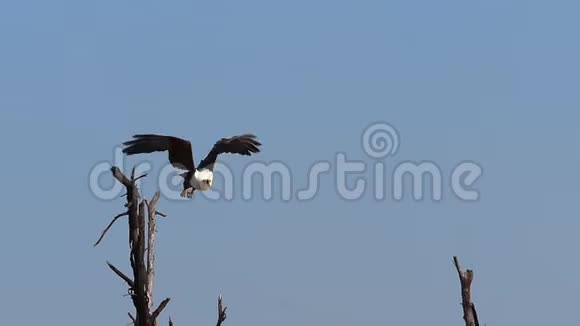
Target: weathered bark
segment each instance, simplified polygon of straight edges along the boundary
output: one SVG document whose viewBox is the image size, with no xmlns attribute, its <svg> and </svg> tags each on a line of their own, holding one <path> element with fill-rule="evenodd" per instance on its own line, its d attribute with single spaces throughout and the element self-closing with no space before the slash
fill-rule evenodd
<svg viewBox="0 0 580 326">
<path fill-rule="evenodd" d="M 137 226 L 136 237 L 133 241 L 133 246 L 131 254 L 133 266 L 135 285 L 135 304 L 137 312 L 137 326 L 147 326 L 151 325 L 150 321 L 149 306 L 146 287 L 147 287 L 147 275 L 146 266 L 144 260 L 145 252 L 145 206 L 144 202 L 140 202 L 139 207 L 136 223 L 137 221 Z"/>
<path fill-rule="evenodd" d="M 154 270 L 155 260 L 155 246 L 156 224 L 156 206 L 158 201 L 160 197 L 160 192 L 158 191 L 151 200 L 148 204 L 148 234 L 147 257 L 147 294 L 149 301 L 149 308 L 151 311 L 153 304 L 153 298 L 154 278 L 155 274 Z"/>
<path fill-rule="evenodd" d="M 454 255 L 454 264 L 458 273 L 460 281 L 461 286 L 461 290 L 463 313 L 463 317 L 466 326 L 479 326 L 478 318 L 474 303 L 471 300 L 471 286 L 473 279 L 474 275 L 473 271 L 468 269 L 464 273 L 461 269 L 458 259 Z"/>
</svg>

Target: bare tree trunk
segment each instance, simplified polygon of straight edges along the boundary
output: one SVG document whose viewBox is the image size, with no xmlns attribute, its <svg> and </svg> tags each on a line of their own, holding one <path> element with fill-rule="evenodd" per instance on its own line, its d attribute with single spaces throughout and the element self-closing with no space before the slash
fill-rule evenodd
<svg viewBox="0 0 580 326">
<path fill-rule="evenodd" d="M 134 177 L 134 168 L 130 179 L 125 176 L 116 166 L 111 169 L 115 178 L 124 185 L 127 191 L 127 202 L 125 206 L 127 211 L 116 216 L 102 233 L 95 246 L 99 244 L 109 229 L 120 217 L 128 216 L 129 232 L 130 261 L 133 272 L 133 279 L 130 278 L 109 262 L 106 262 L 111 269 L 128 284 L 135 310 L 135 315 L 128 313 L 135 326 L 149 326 L 156 325 L 156 319 L 169 302 L 170 298 L 163 300 L 158 308 L 152 311 L 153 301 L 154 268 L 155 254 L 155 237 L 156 215 L 166 216 L 156 211 L 156 205 L 161 193 L 156 193 L 149 204 L 145 200 L 141 201 L 140 195 L 135 182 L 145 176 Z M 147 244 L 147 261 L 145 261 L 146 242 Z M 147 205 L 147 220 L 145 211 Z"/>
<path fill-rule="evenodd" d="M 127 178 L 117 167 L 112 167 L 111 171 L 116 179 L 125 186 L 127 202 L 125 206 L 127 211 L 116 215 L 103 231 L 94 246 L 98 245 L 115 222 L 121 217 L 128 216 L 130 257 L 130 261 L 133 272 L 133 280 L 109 262 L 106 262 L 112 271 L 127 283 L 135 309 L 135 314 L 127 313 L 134 326 L 156 326 L 158 317 L 169 302 L 170 298 L 163 300 L 157 308 L 153 310 L 153 296 L 155 269 L 156 215 L 165 217 L 166 215 L 156 210 L 157 203 L 160 197 L 160 191 L 156 193 L 150 201 L 142 200 L 135 182 L 146 175 L 135 178 L 133 169 L 131 178 Z M 221 294 L 218 299 L 218 313 L 217 326 L 221 326 L 225 320 L 227 307 L 223 305 Z M 169 317 L 169 325 L 173 326 L 173 321 Z M 147 250 L 147 256 L 144 255 Z"/>
<path fill-rule="evenodd" d="M 471 300 L 471 285 L 474 276 L 473 271 L 468 269 L 464 272 L 462 271 L 457 257 L 453 256 L 454 264 L 458 273 L 460 281 L 461 287 L 461 291 L 463 312 L 464 316 L 463 317 L 466 326 L 479 326 L 478 318 L 474 303 Z"/>
</svg>

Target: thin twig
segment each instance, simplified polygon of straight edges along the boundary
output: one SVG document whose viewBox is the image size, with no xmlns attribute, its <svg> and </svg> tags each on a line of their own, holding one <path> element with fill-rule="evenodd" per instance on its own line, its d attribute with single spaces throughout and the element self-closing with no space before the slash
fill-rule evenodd
<svg viewBox="0 0 580 326">
<path fill-rule="evenodd" d="M 99 238 L 95 244 L 94 243 L 94 247 L 98 245 L 101 241 L 105 235 L 112 226 L 120 217 L 127 216 L 128 214 L 128 212 L 123 212 L 125 213 L 121 213 L 115 216 L 109 224 L 102 232 Z"/>
<path fill-rule="evenodd" d="M 136 326 L 136 321 L 135 319 L 129 311 L 128 314 L 128 315 L 131 320 L 132 320 L 134 326 L 135 324 Z"/>
<path fill-rule="evenodd" d="M 148 174 L 146 173 L 142 175 L 134 179 L 133 178 L 133 182 L 134 182 L 138 180 L 147 176 Z"/>
</svg>

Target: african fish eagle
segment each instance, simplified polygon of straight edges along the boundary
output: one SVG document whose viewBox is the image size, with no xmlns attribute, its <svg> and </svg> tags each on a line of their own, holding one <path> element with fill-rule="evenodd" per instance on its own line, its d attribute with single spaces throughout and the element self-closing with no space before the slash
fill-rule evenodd
<svg viewBox="0 0 580 326">
<path fill-rule="evenodd" d="M 122 144 L 126 146 L 122 152 L 128 155 L 147 153 L 168 151 L 168 158 L 172 166 L 187 171 L 179 175 L 184 178 L 181 197 L 185 197 L 192 198 L 194 190 L 204 191 L 211 188 L 213 180 L 213 168 L 218 155 L 224 153 L 233 153 L 248 156 L 260 152 L 261 143 L 256 140 L 256 136 L 252 134 L 246 134 L 235 136 L 228 138 L 222 138 L 215 143 L 213 147 L 204 159 L 196 167 L 194 163 L 191 142 L 177 137 L 152 134 L 140 134 L 132 136 L 135 138 Z"/>
</svg>

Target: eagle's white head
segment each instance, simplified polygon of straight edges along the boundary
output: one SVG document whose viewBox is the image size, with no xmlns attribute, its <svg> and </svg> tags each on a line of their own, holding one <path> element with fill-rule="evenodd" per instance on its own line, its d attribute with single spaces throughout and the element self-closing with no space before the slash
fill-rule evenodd
<svg viewBox="0 0 580 326">
<path fill-rule="evenodd" d="M 200 171 L 195 170 L 194 177 L 196 185 L 195 189 L 196 188 L 203 191 L 203 190 L 207 190 L 212 187 L 213 177 L 213 172 L 209 170 L 205 169 L 203 169 Z"/>
</svg>

